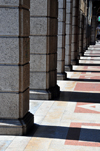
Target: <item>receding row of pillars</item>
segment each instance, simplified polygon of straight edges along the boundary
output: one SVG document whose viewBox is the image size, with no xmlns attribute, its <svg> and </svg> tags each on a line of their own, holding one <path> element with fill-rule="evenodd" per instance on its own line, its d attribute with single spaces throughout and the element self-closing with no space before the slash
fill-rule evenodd
<svg viewBox="0 0 100 151">
<path fill-rule="evenodd" d="M 34 121 L 34 117 L 29 111 L 29 92 L 30 94 L 30 99 L 37 100 L 45 99 L 44 100 L 56 98 L 60 94 L 60 89 L 57 83 L 57 78 L 63 80 L 67 78 L 66 71 L 72 70 L 72 65 L 78 64 L 78 60 L 85 50 L 89 44 L 91 38 L 86 33 L 87 22 L 87 18 L 84 14 L 80 9 L 78 0 L 41 0 L 43 1 L 37 0 L 25 1 L 17 1 L 13 0 L 8 3 L 5 1 L 0 1 L 0 21 L 1 19 L 0 28 L 0 86 L 0 134 L 17 135 L 22 135 L 26 133 L 29 128 L 33 125 Z M 94 18 L 93 16 L 92 38 L 92 42 L 94 42 L 94 37 L 93 39 L 95 25 L 94 24 Z"/>
</svg>

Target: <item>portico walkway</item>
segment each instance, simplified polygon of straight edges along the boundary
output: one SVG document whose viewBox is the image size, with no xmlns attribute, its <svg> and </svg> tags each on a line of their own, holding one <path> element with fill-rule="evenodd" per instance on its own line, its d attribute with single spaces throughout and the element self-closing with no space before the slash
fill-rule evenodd
<svg viewBox="0 0 100 151">
<path fill-rule="evenodd" d="M 34 114 L 35 118 L 35 124 L 33 128 L 27 136 L 0 136 L 0 151 L 100 151 L 100 41 L 94 46 L 90 46 L 85 52 L 84 56 L 80 57 L 79 65 L 73 66 L 73 70 L 67 73 L 67 79 L 63 81 L 58 81 L 58 85 L 60 86 L 61 92 L 60 98 L 57 100 L 52 100 L 48 101 L 44 100 L 30 100 L 30 111 Z"/>
</svg>

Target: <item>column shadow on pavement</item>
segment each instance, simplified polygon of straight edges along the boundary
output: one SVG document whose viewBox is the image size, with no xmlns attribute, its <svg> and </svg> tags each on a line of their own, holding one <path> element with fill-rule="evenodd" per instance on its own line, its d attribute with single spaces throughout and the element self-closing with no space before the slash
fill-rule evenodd
<svg viewBox="0 0 100 151">
<path fill-rule="evenodd" d="M 38 125 L 38 128 L 36 132 L 34 134 L 34 126 L 33 128 L 27 136 L 31 137 L 42 138 L 60 139 L 69 140 L 85 141 L 90 142 L 100 142 L 100 130 L 98 129 L 81 128 L 73 127 L 68 127 L 56 126 L 42 125 Z"/>
<path fill-rule="evenodd" d="M 95 93 L 81 92 L 73 92 L 69 91 L 65 92 L 66 91 L 61 91 L 60 94 L 60 96 L 58 100 L 61 101 L 77 102 L 85 102 L 96 103 L 100 103 L 100 93 Z"/>
</svg>

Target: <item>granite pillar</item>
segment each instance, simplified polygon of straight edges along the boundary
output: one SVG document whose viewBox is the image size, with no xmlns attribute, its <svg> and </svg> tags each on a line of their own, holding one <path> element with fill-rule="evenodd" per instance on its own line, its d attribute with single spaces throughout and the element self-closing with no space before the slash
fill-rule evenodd
<svg viewBox="0 0 100 151">
<path fill-rule="evenodd" d="M 85 18 L 84 13 L 82 13 L 82 31 L 81 35 L 82 33 L 81 37 L 82 35 L 81 46 L 81 50 L 80 57 L 82 55 L 83 57 L 84 54 L 84 50 L 85 52 L 84 47 L 84 38 L 85 34 L 84 36 L 85 32 L 84 27 L 85 25 L 84 20 L 85 22 L 84 18 L 84 16 Z"/>
<path fill-rule="evenodd" d="M 87 50 L 89 46 L 89 42 L 90 32 L 90 27 L 88 23 L 88 15 L 86 18 L 86 46 Z"/>
<path fill-rule="evenodd" d="M 5 135 L 24 135 L 33 124 L 33 116 L 29 111 L 28 113 L 29 107 L 29 69 L 30 63 L 29 65 L 30 53 L 29 45 L 30 23 L 30 15 L 29 11 L 30 5 L 30 1 L 21 1 L 13 0 L 8 2 L 0 0 L 0 134 Z"/>
<path fill-rule="evenodd" d="M 65 49 L 65 71 L 69 71 L 72 70 L 71 59 L 71 43 L 72 29 L 72 2 L 74 1 L 70 0 L 66 0 L 66 34 Z"/>
<path fill-rule="evenodd" d="M 66 31 L 65 33 L 66 29 L 65 31 L 66 25 L 66 0 L 58 0 L 58 37 L 57 52 L 57 78 L 58 80 L 62 80 L 66 79 L 65 66 L 65 37 Z"/>
<path fill-rule="evenodd" d="M 95 45 L 96 39 L 96 22 L 97 18 L 94 14 L 92 17 L 91 26 L 91 38 L 90 43 L 91 45 Z"/>
<path fill-rule="evenodd" d="M 79 1 L 78 0 L 74 0 L 72 4 L 72 32 L 71 47 L 71 65 L 74 65 L 78 63 L 77 57 L 77 53 L 78 47 L 77 49 L 78 37 L 78 15 Z"/>
<path fill-rule="evenodd" d="M 84 22 L 83 35 L 83 52 L 85 52 L 86 48 L 87 50 L 86 37 L 86 16 L 84 16 Z"/>
<path fill-rule="evenodd" d="M 84 25 L 83 20 L 83 13 L 80 9 L 80 14 L 79 27 L 79 56 L 82 56 L 83 54 L 83 23 Z"/>
<path fill-rule="evenodd" d="M 57 85 L 57 31 L 58 23 L 57 19 L 58 15 L 58 1 L 56 0 L 42 0 L 42 2 L 39 0 L 31 0 L 30 19 L 30 99 L 41 99 L 39 100 L 46 99 L 52 99 L 58 96 L 59 94 L 59 88 Z"/>
</svg>

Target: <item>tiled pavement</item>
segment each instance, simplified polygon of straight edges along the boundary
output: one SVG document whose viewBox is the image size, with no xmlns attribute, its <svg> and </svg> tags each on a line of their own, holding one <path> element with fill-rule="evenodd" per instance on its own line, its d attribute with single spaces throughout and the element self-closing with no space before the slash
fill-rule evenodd
<svg viewBox="0 0 100 151">
<path fill-rule="evenodd" d="M 33 128 L 27 136 L 0 136 L 0 151 L 100 151 L 100 44 L 98 43 L 94 46 L 90 46 L 89 48 L 81 58 L 78 66 L 73 66 L 73 71 L 67 73 L 68 79 L 62 81 L 58 81 L 58 85 L 60 86 L 61 92 L 60 98 L 57 100 L 52 100 L 48 101 L 44 100 L 30 100 L 30 111 L 34 114 L 35 118 L 35 124 Z"/>
</svg>

